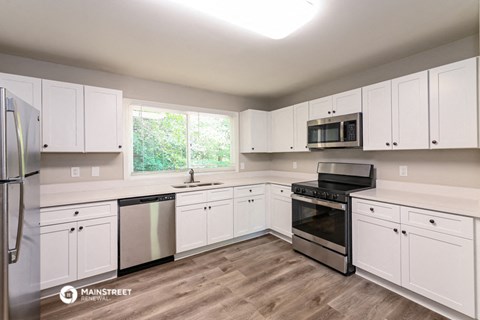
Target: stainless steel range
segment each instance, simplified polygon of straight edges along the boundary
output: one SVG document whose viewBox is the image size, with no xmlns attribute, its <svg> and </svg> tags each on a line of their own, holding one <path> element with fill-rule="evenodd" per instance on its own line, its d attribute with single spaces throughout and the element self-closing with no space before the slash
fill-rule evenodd
<svg viewBox="0 0 480 320">
<path fill-rule="evenodd" d="M 292 184 L 292 215 L 293 249 L 347 275 L 354 273 L 355 269 L 352 263 L 351 224 L 351 201 L 349 193 L 375 187 L 374 170 L 373 165 L 363 164 L 333 163 L 319 162 L 317 168 L 318 180 L 296 183 Z"/>
</svg>

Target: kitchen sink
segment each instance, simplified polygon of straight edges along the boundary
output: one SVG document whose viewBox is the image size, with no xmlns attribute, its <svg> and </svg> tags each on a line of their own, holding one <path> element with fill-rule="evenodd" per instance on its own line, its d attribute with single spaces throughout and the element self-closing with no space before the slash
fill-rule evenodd
<svg viewBox="0 0 480 320">
<path fill-rule="evenodd" d="M 191 188 L 195 187 L 212 186 L 224 184 L 221 182 L 211 182 L 209 183 L 202 183 L 190 184 L 178 185 L 174 185 L 171 187 L 176 188 Z"/>
</svg>

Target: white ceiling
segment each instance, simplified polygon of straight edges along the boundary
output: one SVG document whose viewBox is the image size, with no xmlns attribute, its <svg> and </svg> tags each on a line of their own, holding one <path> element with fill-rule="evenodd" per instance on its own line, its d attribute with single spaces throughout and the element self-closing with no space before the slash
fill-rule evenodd
<svg viewBox="0 0 480 320">
<path fill-rule="evenodd" d="M 477 33 L 479 20 L 478 0 L 323 0 L 322 10 L 309 24 L 283 40 L 272 40 L 181 7 L 165 0 L 0 0 L 2 15 L 0 21 L 0 51 L 60 63 L 129 75 L 147 79 L 167 82 L 245 96 L 271 98 L 282 96 L 321 82 L 388 62 Z"/>
</svg>

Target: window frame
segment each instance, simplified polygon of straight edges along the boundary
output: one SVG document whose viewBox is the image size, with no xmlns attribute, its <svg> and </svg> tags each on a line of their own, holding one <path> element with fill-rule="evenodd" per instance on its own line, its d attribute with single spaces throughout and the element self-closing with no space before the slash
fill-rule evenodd
<svg viewBox="0 0 480 320">
<path fill-rule="evenodd" d="M 239 172 L 239 112 L 216 109 L 164 103 L 141 100 L 133 99 L 124 99 L 124 123 L 126 130 L 124 130 L 124 144 L 126 147 L 123 151 L 124 173 L 124 179 L 138 179 L 159 178 L 184 176 L 190 168 L 178 170 L 168 171 L 143 172 L 135 173 L 133 170 L 133 111 L 135 106 L 142 106 L 151 109 L 162 109 L 162 111 L 168 111 L 186 114 L 188 119 L 189 113 L 193 112 L 223 115 L 231 117 L 232 121 L 231 154 L 231 158 L 234 163 L 231 167 L 225 168 L 194 168 L 196 173 L 217 174 Z M 188 123 L 187 126 L 187 144 L 190 138 Z M 190 153 L 190 149 L 187 145 L 187 153 Z"/>
</svg>

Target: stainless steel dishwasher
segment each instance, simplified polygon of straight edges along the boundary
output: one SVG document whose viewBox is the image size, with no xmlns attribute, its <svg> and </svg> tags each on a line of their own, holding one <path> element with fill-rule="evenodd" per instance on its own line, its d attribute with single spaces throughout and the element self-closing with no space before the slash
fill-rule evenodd
<svg viewBox="0 0 480 320">
<path fill-rule="evenodd" d="M 175 252 L 175 194 L 167 194 L 151 196 L 123 199 L 119 200 L 119 219 L 118 274 L 120 276 L 166 262 L 173 261 Z"/>
</svg>

